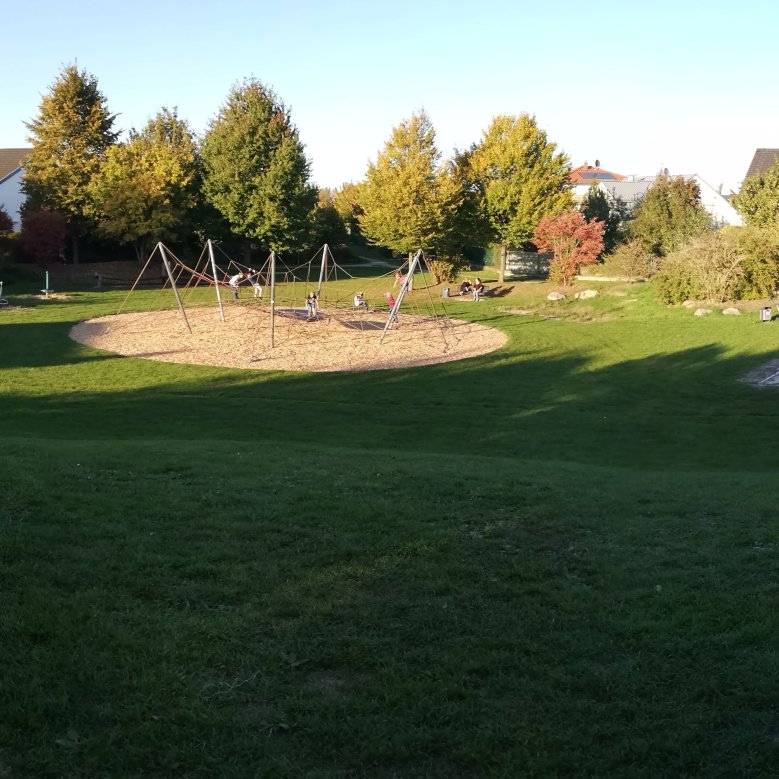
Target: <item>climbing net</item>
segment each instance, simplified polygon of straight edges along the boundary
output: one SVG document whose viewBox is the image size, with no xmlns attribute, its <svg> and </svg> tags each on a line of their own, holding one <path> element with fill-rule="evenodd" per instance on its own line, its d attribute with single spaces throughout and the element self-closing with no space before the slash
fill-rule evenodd
<svg viewBox="0 0 779 779">
<path fill-rule="evenodd" d="M 161 258 L 165 289 L 172 291 L 177 305 L 174 309 L 170 295 L 157 295 L 144 311 L 125 316 L 114 328 L 183 327 L 182 336 L 205 338 L 222 323 L 243 319 L 240 330 L 251 342 L 240 346 L 251 362 L 261 362 L 282 347 L 293 362 L 299 357 L 302 364 L 308 351 L 323 349 L 330 340 L 344 344 L 344 333 L 351 339 L 364 339 L 378 350 L 388 340 L 425 339 L 426 345 L 446 355 L 456 351 L 464 335 L 462 323 L 451 320 L 423 251 L 382 275 L 358 279 L 338 264 L 326 244 L 306 262 L 291 267 L 280 254 L 273 253 L 257 268 L 230 258 L 218 245 L 208 240 L 195 264 L 187 264 L 161 243 L 157 245 L 119 309 L 120 314 L 154 256 Z M 193 333 L 193 309 L 211 309 L 211 315 L 197 316 L 197 333 Z M 306 298 L 315 295 L 315 306 L 306 306 Z M 145 323 L 145 315 L 154 312 L 159 316 Z"/>
</svg>

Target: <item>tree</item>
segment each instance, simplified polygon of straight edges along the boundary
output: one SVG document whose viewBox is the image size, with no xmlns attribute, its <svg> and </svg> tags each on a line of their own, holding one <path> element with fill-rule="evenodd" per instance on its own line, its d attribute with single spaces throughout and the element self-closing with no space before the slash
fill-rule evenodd
<svg viewBox="0 0 779 779">
<path fill-rule="evenodd" d="M 255 239 L 274 252 L 302 248 L 306 240 L 311 214 L 317 199 L 317 191 L 309 182 L 310 166 L 289 111 L 273 92 L 254 78 L 233 87 L 217 116 L 211 123 L 203 142 L 201 151 L 204 167 L 204 189 L 206 198 L 226 219 L 237 234 L 249 239 Z"/>
<path fill-rule="evenodd" d="M 65 216 L 57 211 L 41 210 L 25 210 L 22 219 L 22 226 L 20 240 L 24 252 L 35 261 L 43 265 L 56 261 L 65 245 L 67 234 L 67 225 Z"/>
<path fill-rule="evenodd" d="M 369 164 L 366 181 L 361 188 L 359 204 L 363 213 L 358 216 L 361 229 L 371 243 L 385 246 L 397 252 L 410 254 L 418 249 L 437 250 L 446 240 L 457 201 L 456 190 L 444 167 L 440 166 L 440 154 L 435 144 L 435 131 L 426 112 L 419 112 L 393 129 L 391 136 L 376 161 Z"/>
<path fill-rule="evenodd" d="M 4 207 L 0 204 L 0 236 L 6 236 L 14 231 L 14 221 L 10 215 Z"/>
<path fill-rule="evenodd" d="M 711 220 L 700 201 L 700 189 L 697 183 L 692 179 L 687 180 L 683 177 L 670 178 L 665 175 L 660 175 L 646 193 L 636 209 L 634 218 L 630 224 L 630 236 L 639 240 L 646 249 L 656 256 L 664 256 L 680 247 L 693 238 L 702 234 L 711 228 Z"/>
<path fill-rule="evenodd" d="M 108 148 L 114 143 L 119 135 L 112 130 L 115 116 L 108 112 L 105 98 L 99 90 L 96 78 L 72 64 L 63 69 L 47 95 L 43 97 L 37 118 L 25 125 L 31 133 L 28 139 L 32 145 L 32 152 L 25 165 L 23 188 L 27 196 L 27 207 L 34 211 L 43 208 L 60 212 L 65 216 L 73 243 L 73 261 L 78 263 L 78 237 L 84 233 L 87 226 L 88 184 L 100 165 Z"/>
<path fill-rule="evenodd" d="M 779 220 L 779 164 L 776 164 L 763 173 L 752 176 L 744 180 L 738 194 L 734 195 L 730 202 L 742 216 L 747 224 L 762 227 L 776 225 Z"/>
<path fill-rule="evenodd" d="M 624 200 L 617 196 L 608 196 L 594 181 L 581 203 L 579 208 L 587 221 L 597 220 L 604 223 L 603 241 L 604 245 L 603 252 L 607 254 L 612 252 L 618 243 L 624 239 L 624 228 L 627 217 L 628 210 Z"/>
<path fill-rule="evenodd" d="M 317 204 L 313 214 L 310 239 L 312 246 L 317 247 L 327 243 L 331 249 L 343 244 L 347 238 L 347 232 L 342 218 L 338 210 L 334 205 L 334 195 L 331 190 L 324 188 L 319 191 Z"/>
<path fill-rule="evenodd" d="M 566 286 L 572 282 L 582 265 L 595 263 L 603 248 L 604 223 L 596 220 L 588 222 L 580 211 L 570 210 L 554 216 L 548 216 L 541 219 L 534 232 L 534 239 L 540 251 L 554 251 L 554 257 L 550 266 L 550 276 L 553 280 Z"/>
<path fill-rule="evenodd" d="M 90 201 L 87 212 L 96 219 L 100 232 L 122 244 L 133 242 L 139 262 L 147 255 L 150 241 L 177 240 L 188 228 L 187 215 L 197 203 L 198 155 L 195 140 L 186 122 L 178 118 L 176 111 L 164 108 L 139 132 L 131 131 L 129 142 L 109 148 L 104 161 L 89 184 Z"/>
<path fill-rule="evenodd" d="M 352 240 L 364 243 L 364 237 L 360 228 L 359 219 L 363 212 L 360 203 L 361 185 L 349 182 L 344 184 L 338 189 L 333 192 L 332 205 L 339 213 L 347 233 Z"/>
<path fill-rule="evenodd" d="M 570 170 L 569 160 L 565 155 L 556 151 L 556 144 L 549 142 L 545 132 L 538 128 L 535 118 L 523 113 L 518 117 L 506 115 L 497 116 L 484 134 L 480 142 L 471 148 L 468 161 L 473 183 L 480 193 L 483 215 L 492 234 L 492 239 L 501 245 L 500 282 L 504 279 L 507 246 L 517 246 L 531 239 L 535 227 L 543 217 L 561 213 L 573 206 L 568 178 Z"/>
</svg>

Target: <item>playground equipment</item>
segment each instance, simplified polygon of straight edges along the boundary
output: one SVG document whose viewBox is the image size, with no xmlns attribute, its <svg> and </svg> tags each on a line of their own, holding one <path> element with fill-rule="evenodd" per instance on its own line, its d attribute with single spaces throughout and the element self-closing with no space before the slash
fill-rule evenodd
<svg viewBox="0 0 779 779">
<path fill-rule="evenodd" d="M 147 314 L 171 312 L 163 327 L 171 328 L 178 319 L 184 331 L 180 334 L 187 340 L 219 342 L 219 319 L 227 331 L 235 331 L 239 321 L 244 319 L 244 342 L 235 344 L 235 351 L 245 355 L 250 364 L 272 359 L 278 348 L 304 362 L 312 350 L 329 348 L 330 343 L 340 342 L 342 350 L 363 349 L 356 344 L 373 342 L 378 350 L 398 326 L 402 332 L 391 340 L 425 342 L 443 355 L 455 352 L 462 338 L 445 310 L 426 256 L 421 250 L 387 274 L 359 281 L 336 263 L 327 243 L 303 264 L 291 268 L 279 254 L 272 251 L 262 266 L 249 267 L 229 257 L 218 245 L 208 239 L 195 265 L 187 265 L 162 243 L 157 244 L 119 308 L 118 316 L 155 257 L 160 260 L 164 290 L 169 288 L 176 302 L 165 294 L 146 297 L 152 307 L 110 325 L 114 333 L 124 329 L 131 340 L 133 331 L 146 329 L 141 321 Z M 205 314 L 214 302 L 215 321 Z M 307 307 L 305 299 L 315 297 L 317 305 Z M 229 302 L 221 294 L 226 288 L 232 291 Z M 245 298 L 240 295 L 241 287 L 249 293 Z M 348 331 L 348 341 L 338 340 Z M 213 287 L 215 298 L 207 292 Z"/>
<path fill-rule="evenodd" d="M 49 288 L 49 273 L 47 270 L 45 273 L 45 288 L 41 290 L 45 298 L 48 298 L 49 293 L 54 291 Z"/>
</svg>

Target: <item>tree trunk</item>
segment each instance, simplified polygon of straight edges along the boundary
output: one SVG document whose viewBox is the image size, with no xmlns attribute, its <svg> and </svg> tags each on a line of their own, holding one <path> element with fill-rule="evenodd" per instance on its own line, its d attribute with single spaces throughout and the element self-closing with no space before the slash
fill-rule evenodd
<svg viewBox="0 0 779 779">
<path fill-rule="evenodd" d="M 504 283 L 506 265 L 507 257 L 507 246 L 502 243 L 500 251 L 500 258 L 498 279 L 498 283 Z"/>
<path fill-rule="evenodd" d="M 72 258 L 73 264 L 78 264 L 80 259 L 79 246 L 77 235 L 73 234 L 72 237 Z"/>
</svg>

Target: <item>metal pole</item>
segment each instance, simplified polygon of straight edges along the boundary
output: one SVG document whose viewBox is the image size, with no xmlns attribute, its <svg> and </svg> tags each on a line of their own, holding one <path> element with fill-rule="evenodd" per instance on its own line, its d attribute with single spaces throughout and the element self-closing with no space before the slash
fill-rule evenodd
<svg viewBox="0 0 779 779">
<path fill-rule="evenodd" d="M 214 282 L 215 283 L 216 293 L 221 321 L 224 322 L 225 320 L 224 312 L 219 283 L 217 276 L 217 272 L 211 239 L 207 239 L 207 243 Z"/>
<path fill-rule="evenodd" d="M 324 278 L 326 279 L 327 253 L 328 249 L 328 245 L 326 243 L 323 247 L 322 259 L 321 263 L 318 287 L 317 288 L 317 300 L 321 295 L 321 290 Z"/>
<path fill-rule="evenodd" d="M 410 281 L 419 263 L 419 259 L 422 254 L 420 249 L 410 263 L 409 270 L 401 287 L 394 305 L 391 310 L 386 323 L 379 342 L 382 344 L 387 332 L 396 318 L 398 311 L 407 291 L 409 290 Z"/>
<path fill-rule="evenodd" d="M 276 256 L 275 252 L 271 252 L 270 261 L 270 287 L 271 305 L 270 328 L 270 343 L 272 349 L 275 345 L 275 274 Z"/>
<path fill-rule="evenodd" d="M 180 311 L 190 334 L 192 333 L 191 327 L 189 323 L 174 279 L 171 270 L 164 245 L 160 242 L 158 244 L 164 265 L 173 290 Z"/>
</svg>

